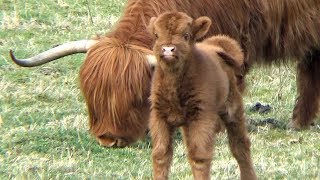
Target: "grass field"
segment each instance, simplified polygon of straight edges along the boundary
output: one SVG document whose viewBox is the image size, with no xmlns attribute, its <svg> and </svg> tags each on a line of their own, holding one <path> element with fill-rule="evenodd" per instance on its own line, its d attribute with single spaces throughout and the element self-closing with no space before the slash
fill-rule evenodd
<svg viewBox="0 0 320 180">
<path fill-rule="evenodd" d="M 78 72 L 85 55 L 74 55 L 35 68 L 22 68 L 15 65 L 10 61 L 8 54 L 10 49 L 14 50 L 18 58 L 28 57 L 58 44 L 72 40 L 84 39 L 107 32 L 117 20 L 124 4 L 124 0 L 96 0 L 92 1 L 76 0 L 46 0 L 40 1 L 0 0 L 0 179 L 150 179 L 152 175 L 151 161 L 150 157 L 151 147 L 149 138 L 140 141 L 130 147 L 121 149 L 107 149 L 99 146 L 89 134 L 86 107 L 79 88 Z M 247 78 L 248 86 L 246 95 L 244 99 L 252 144 L 252 155 L 257 174 L 260 179 L 320 179 L 320 127 L 317 119 L 317 125 L 308 131 L 293 131 L 285 128 L 290 119 L 296 95 L 295 76 L 295 64 L 290 64 L 285 66 L 268 68 L 264 67 L 255 67 Z M 225 134 L 220 134 L 217 141 L 212 169 L 212 179 L 239 179 L 239 171 L 236 163 L 229 151 Z M 186 159 L 185 150 L 180 136 L 178 133 L 175 140 L 175 150 L 173 164 L 171 170 L 171 179 L 192 179 L 191 171 Z M 272 111 L 266 114 L 261 114 L 248 110 L 257 102 L 272 105 Z M 260 121 L 267 118 L 274 118 L 279 122 L 274 125 L 263 125 Z"/>
</svg>

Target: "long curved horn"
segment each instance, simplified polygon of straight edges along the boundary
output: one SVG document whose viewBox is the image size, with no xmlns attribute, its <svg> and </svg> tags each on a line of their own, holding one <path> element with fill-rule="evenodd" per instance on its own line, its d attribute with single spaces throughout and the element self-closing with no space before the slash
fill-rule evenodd
<svg viewBox="0 0 320 180">
<path fill-rule="evenodd" d="M 26 59 L 17 59 L 14 55 L 12 50 L 10 50 L 10 54 L 11 58 L 17 65 L 25 67 L 32 67 L 41 65 L 60 58 L 69 55 L 77 53 L 86 53 L 90 47 L 91 47 L 99 41 L 95 40 L 78 40 L 80 41 L 76 41 L 68 42 L 63 44 L 41 53 L 33 57 Z"/>
</svg>

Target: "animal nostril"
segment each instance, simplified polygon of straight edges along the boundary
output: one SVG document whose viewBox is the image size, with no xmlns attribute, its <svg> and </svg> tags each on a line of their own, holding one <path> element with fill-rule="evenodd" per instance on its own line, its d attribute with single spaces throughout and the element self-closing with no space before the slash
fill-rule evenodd
<svg viewBox="0 0 320 180">
<path fill-rule="evenodd" d="M 170 47 L 172 48 L 171 51 L 171 52 L 175 51 L 175 47 Z"/>
</svg>

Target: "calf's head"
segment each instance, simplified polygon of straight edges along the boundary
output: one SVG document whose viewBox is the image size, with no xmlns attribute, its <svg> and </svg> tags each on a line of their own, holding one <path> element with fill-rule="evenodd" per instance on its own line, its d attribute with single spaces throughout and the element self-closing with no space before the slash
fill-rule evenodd
<svg viewBox="0 0 320 180">
<path fill-rule="evenodd" d="M 159 65 L 164 64 L 173 66 L 181 64 L 185 61 L 190 54 L 192 49 L 192 45 L 198 40 L 204 37 L 208 31 L 211 24 L 211 20 L 207 17 L 200 17 L 196 19 L 193 19 L 186 14 L 181 12 L 168 12 L 162 14 L 157 17 L 151 18 L 148 28 L 148 30 L 154 38 L 154 45 L 153 50 L 154 54 L 158 60 Z"/>
</svg>

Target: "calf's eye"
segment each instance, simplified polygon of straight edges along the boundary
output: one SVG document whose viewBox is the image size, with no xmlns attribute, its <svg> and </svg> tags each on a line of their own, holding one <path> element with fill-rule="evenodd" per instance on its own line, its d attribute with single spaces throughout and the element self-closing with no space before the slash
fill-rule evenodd
<svg viewBox="0 0 320 180">
<path fill-rule="evenodd" d="M 191 37 L 192 36 L 188 33 L 184 33 L 183 36 L 183 38 L 187 41 L 189 41 Z"/>
<path fill-rule="evenodd" d="M 154 35 L 157 40 L 158 38 L 158 34 L 156 32 Z"/>
</svg>

